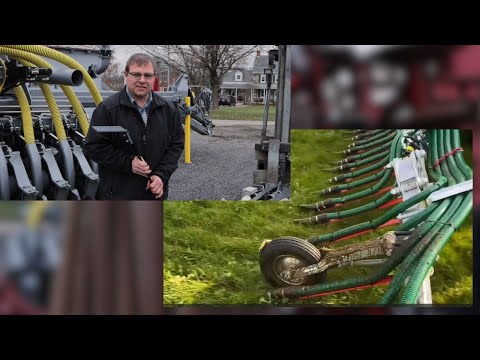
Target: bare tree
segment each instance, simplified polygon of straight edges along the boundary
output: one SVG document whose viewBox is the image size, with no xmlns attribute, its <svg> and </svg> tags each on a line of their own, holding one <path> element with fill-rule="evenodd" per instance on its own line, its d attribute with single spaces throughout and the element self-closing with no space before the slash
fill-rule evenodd
<svg viewBox="0 0 480 360">
<path fill-rule="evenodd" d="M 120 64 L 114 59 L 109 65 L 105 72 L 102 74 L 102 78 L 103 82 L 113 90 L 121 90 L 124 85 L 124 77 L 120 69 Z"/>
<path fill-rule="evenodd" d="M 155 58 L 173 69 L 188 75 L 192 84 L 196 85 L 207 84 L 211 89 L 213 93 L 213 104 L 214 108 L 218 108 L 218 95 L 222 78 L 228 71 L 235 67 L 241 66 L 244 60 L 257 49 L 258 45 L 139 45 L 140 48 L 147 52 Z"/>
</svg>

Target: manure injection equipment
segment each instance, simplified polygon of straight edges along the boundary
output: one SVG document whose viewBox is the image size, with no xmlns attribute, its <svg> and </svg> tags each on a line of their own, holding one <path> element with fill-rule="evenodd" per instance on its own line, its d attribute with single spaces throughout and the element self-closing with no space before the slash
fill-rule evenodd
<svg viewBox="0 0 480 360">
<path fill-rule="evenodd" d="M 95 200 L 98 187 L 98 165 L 84 154 L 83 149 L 85 138 L 89 128 L 89 116 L 97 105 L 114 91 L 99 91 L 92 78 L 98 75 L 106 69 L 111 54 L 111 50 L 101 50 L 102 61 L 100 66 L 91 65 L 87 70 L 73 58 L 61 52 L 45 46 L 35 45 L 0 45 L 0 147 L 0 200 Z M 162 96 L 174 102 L 185 115 L 191 114 L 191 129 L 203 135 L 210 135 L 214 124 L 206 117 L 211 107 L 211 91 L 205 87 L 195 98 L 188 84 L 188 76 L 182 74 L 168 91 L 158 93 Z M 84 83 L 89 90 L 77 93 L 72 89 Z M 185 96 L 193 97 L 193 106 L 185 106 Z M 57 69 L 51 64 L 52 60 L 61 64 L 67 68 Z M 123 136 L 121 133 L 111 136 Z"/>
<path fill-rule="evenodd" d="M 303 224 L 327 224 L 379 209 L 384 209 L 383 213 L 367 221 L 304 239 L 286 236 L 264 242 L 260 248 L 260 267 L 265 279 L 276 288 L 268 294 L 275 298 L 297 299 L 324 295 L 379 285 L 387 285 L 380 304 L 400 303 L 404 304 L 431 303 L 430 277 L 433 265 L 442 249 L 473 209 L 473 171 L 465 162 L 462 153 L 460 133 L 459 129 L 433 130 L 357 130 L 352 138 L 355 142 L 342 152 L 348 157 L 337 162 L 335 167 L 325 170 L 337 173 L 330 180 L 329 187 L 314 193 L 330 198 L 314 203 L 300 205 L 307 211 L 321 212 L 315 216 L 294 220 Z M 349 265 L 377 265 L 370 274 L 330 282 L 326 281 L 326 270 Z M 387 230 L 382 235 L 365 240 L 352 241 L 356 237 L 375 231 L 382 231 Z M 339 241 L 351 239 L 348 245 L 337 245 Z M 350 203 L 360 200 L 362 204 L 352 208 Z M 349 209 L 342 210 L 348 204 Z"/>
</svg>

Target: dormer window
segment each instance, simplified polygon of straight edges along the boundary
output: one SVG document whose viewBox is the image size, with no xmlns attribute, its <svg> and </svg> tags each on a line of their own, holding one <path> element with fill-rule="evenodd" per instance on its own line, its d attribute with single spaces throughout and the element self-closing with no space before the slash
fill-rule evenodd
<svg viewBox="0 0 480 360">
<path fill-rule="evenodd" d="M 238 70 L 235 74 L 235 81 L 242 81 L 243 79 L 243 73 L 239 71 Z"/>
</svg>

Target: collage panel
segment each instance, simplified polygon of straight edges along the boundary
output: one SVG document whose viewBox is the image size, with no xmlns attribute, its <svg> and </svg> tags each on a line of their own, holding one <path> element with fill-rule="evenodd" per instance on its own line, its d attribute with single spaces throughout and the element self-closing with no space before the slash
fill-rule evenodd
<svg viewBox="0 0 480 360">
<path fill-rule="evenodd" d="M 163 284 L 162 280 L 163 244 L 162 238 L 163 202 L 116 202 L 106 201 L 98 202 L 11 201 L 0 203 L 0 315 L 126 315 L 145 314 L 156 315 L 164 313 L 162 302 Z"/>
<path fill-rule="evenodd" d="M 413 304 L 473 305 L 472 131 L 459 129 L 405 130 L 401 129 L 360 131 L 345 129 L 327 130 L 295 129 L 291 131 L 292 154 L 292 198 L 290 202 L 239 203 L 205 202 L 165 203 L 164 230 L 165 237 L 164 300 L 166 305 L 293 305 L 297 306 L 314 305 L 343 306 Z M 357 149 L 352 146 L 352 137 L 363 140 L 355 140 Z"/>
<path fill-rule="evenodd" d="M 281 120 L 289 118 L 290 100 L 290 59 L 285 45 L 0 45 L 0 138 L 2 149 L 0 153 L 0 200 L 251 200 L 289 197 L 289 122 Z"/>
<path fill-rule="evenodd" d="M 162 280 L 163 244 L 162 240 L 163 202 L 117 201 L 104 201 L 100 202 L 86 201 L 77 202 L 43 201 L 11 201 L 0 203 L 0 315 L 154 315 L 163 314 L 163 284 Z"/>
</svg>

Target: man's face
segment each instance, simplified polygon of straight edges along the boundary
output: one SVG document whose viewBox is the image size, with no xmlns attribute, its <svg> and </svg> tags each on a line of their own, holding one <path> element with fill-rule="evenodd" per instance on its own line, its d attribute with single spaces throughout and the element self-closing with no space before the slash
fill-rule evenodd
<svg viewBox="0 0 480 360">
<path fill-rule="evenodd" d="M 139 99 L 145 99 L 148 97 L 148 93 L 152 90 L 155 78 L 154 73 L 153 65 L 149 63 L 145 65 L 132 64 L 129 68 L 129 73 L 125 72 L 124 74 L 129 92 L 131 93 L 134 98 Z"/>
</svg>

